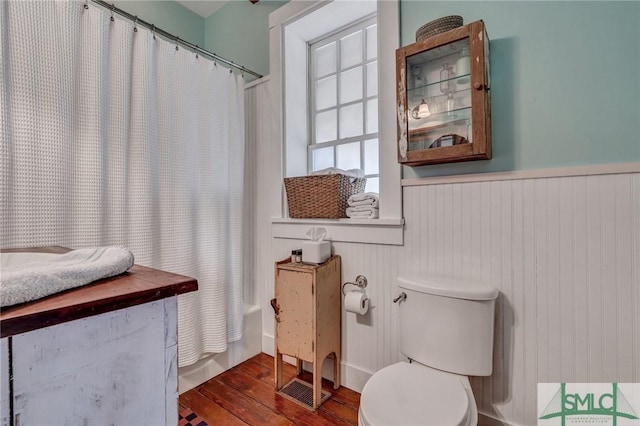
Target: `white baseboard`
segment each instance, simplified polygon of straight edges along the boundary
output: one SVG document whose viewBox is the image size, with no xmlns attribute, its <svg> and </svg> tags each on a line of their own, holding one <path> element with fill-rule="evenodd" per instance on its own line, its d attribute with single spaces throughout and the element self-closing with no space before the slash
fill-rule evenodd
<svg viewBox="0 0 640 426">
<path fill-rule="evenodd" d="M 364 385 L 369 379 L 373 373 L 352 365 L 348 364 L 343 361 L 341 364 L 341 385 L 347 388 L 360 393 L 363 389 Z M 272 356 L 275 356 L 275 345 L 274 336 L 262 333 L 262 352 Z M 326 358 L 322 371 L 322 376 L 328 380 L 333 381 L 333 360 Z M 284 355 L 283 360 L 293 365 L 295 364 L 295 359 Z M 304 363 L 304 369 L 310 371 L 311 369 L 307 363 Z"/>
<path fill-rule="evenodd" d="M 342 363 L 341 375 L 341 379 L 342 385 L 348 388 L 357 392 L 361 393 L 363 388 L 366 383 L 371 377 L 373 373 L 352 365 Z"/>
<path fill-rule="evenodd" d="M 263 333 L 262 336 L 262 352 L 267 354 L 271 356 L 275 356 L 275 340 L 273 335 L 268 335 L 270 334 Z"/>
<path fill-rule="evenodd" d="M 361 393 L 365 383 L 369 380 L 373 373 L 357 367 L 342 362 L 341 367 L 341 385 L 357 392 Z M 502 419 L 498 419 L 490 415 L 483 413 L 479 413 L 478 426 L 519 426 L 514 423 L 510 423 Z M 262 333 L 262 352 L 272 356 L 275 354 L 275 343 L 274 336 Z M 326 360 L 322 372 L 323 377 L 329 380 L 333 380 L 332 360 Z M 295 366 L 295 359 L 284 355 L 283 360 Z M 307 363 L 304 363 L 304 369 L 310 371 L 311 369 Z"/>
<path fill-rule="evenodd" d="M 514 423 L 510 423 L 503 419 L 498 419 L 492 416 L 480 412 L 478 418 L 478 426 L 519 426 Z"/>
</svg>

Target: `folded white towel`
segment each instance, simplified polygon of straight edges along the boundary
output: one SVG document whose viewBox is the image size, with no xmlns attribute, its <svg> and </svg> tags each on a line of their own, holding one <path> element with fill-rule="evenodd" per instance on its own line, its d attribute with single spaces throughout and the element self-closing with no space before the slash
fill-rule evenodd
<svg viewBox="0 0 640 426">
<path fill-rule="evenodd" d="M 361 206 L 378 207 L 379 203 L 379 199 L 377 193 L 360 193 L 351 195 L 347 201 L 348 205 L 352 207 Z"/>
<path fill-rule="evenodd" d="M 337 168 L 333 167 L 329 167 L 321 170 L 316 171 L 311 173 L 311 175 L 324 175 L 341 174 L 346 175 L 350 177 L 356 178 L 360 178 L 364 177 L 364 171 L 360 169 L 354 169 L 344 170 Z"/>
<path fill-rule="evenodd" d="M 353 213 L 358 213 L 369 212 L 370 210 L 377 209 L 376 207 L 373 207 L 369 205 L 359 205 L 361 206 L 357 206 L 349 207 L 348 206 L 347 211 Z"/>
<path fill-rule="evenodd" d="M 357 206 L 355 207 L 349 207 L 346 209 L 346 213 L 349 218 L 370 219 L 374 219 L 379 217 L 379 209 L 374 207 L 368 206 Z"/>
<path fill-rule="evenodd" d="M 121 274 L 133 266 L 134 262 L 133 254 L 127 248 L 111 246 L 107 247 L 89 248 L 74 250 L 67 253 L 48 257 L 48 259 L 34 262 L 25 262 L 11 266 L 2 267 L 0 280 L 0 306 L 4 307 L 35 300 L 66 290 L 88 284 L 96 280 Z"/>
</svg>

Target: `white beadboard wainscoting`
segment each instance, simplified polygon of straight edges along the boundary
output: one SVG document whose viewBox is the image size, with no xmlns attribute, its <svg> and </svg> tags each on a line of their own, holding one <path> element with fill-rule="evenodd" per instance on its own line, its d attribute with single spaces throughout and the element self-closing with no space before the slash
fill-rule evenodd
<svg viewBox="0 0 640 426">
<path fill-rule="evenodd" d="M 640 173 L 610 175 L 528 179 L 408 187 L 403 191 L 406 228 L 402 267 L 407 271 L 457 277 L 492 283 L 501 290 L 497 306 L 494 374 L 487 378 L 476 378 L 472 381 L 480 412 L 516 424 L 536 424 L 537 382 L 640 382 L 640 190 Z"/>
<path fill-rule="evenodd" d="M 405 224 L 404 246 L 333 242 L 334 253 L 342 256 L 343 282 L 362 274 L 370 281 L 366 290 L 372 301 L 372 308 L 363 318 L 343 311 L 343 384 L 359 392 L 371 373 L 402 359 L 398 346 L 398 306 L 391 301 L 398 293 L 396 277 L 402 274 L 445 276 L 491 283 L 501 289 L 497 305 L 493 376 L 472 379 L 475 397 L 485 422 L 494 417 L 505 424 L 528 425 L 537 424 L 537 382 L 640 382 L 640 173 L 631 173 L 544 177 L 544 173 L 530 178 L 519 176 L 505 180 L 406 186 L 402 189 Z M 270 86 L 262 83 L 247 89 L 254 97 L 253 114 L 247 114 L 254 127 L 248 149 L 255 150 L 257 160 L 252 178 L 256 186 L 254 267 L 256 302 L 263 307 L 263 351 L 272 354 L 274 321 L 269 301 L 273 296 L 274 263 L 300 246 L 300 240 L 272 238 L 269 219 L 280 215 L 281 177 L 281 152 L 270 122 L 279 119 L 269 106 Z"/>
<path fill-rule="evenodd" d="M 273 312 L 269 302 L 273 295 L 274 270 L 270 224 L 270 218 L 279 215 L 282 182 L 281 173 L 281 150 L 272 148 L 279 145 L 274 136 L 274 122 L 280 118 L 272 106 L 271 95 L 272 90 L 268 76 L 248 84 L 245 91 L 246 147 L 245 179 L 249 188 L 254 188 L 255 199 L 249 201 L 247 210 L 253 210 L 250 227 L 254 230 L 251 244 L 247 250 L 247 256 L 251 258 L 254 281 L 252 287 L 245 292 L 245 303 L 250 301 L 262 307 L 262 329 L 273 331 Z M 274 335 L 272 331 L 267 334 Z"/>
<path fill-rule="evenodd" d="M 352 280 L 358 274 L 365 274 L 369 280 L 367 291 L 373 303 L 370 314 L 362 318 L 343 312 L 343 360 L 346 384 L 359 390 L 364 376 L 400 359 L 397 336 L 397 306 L 390 301 L 398 292 L 395 278 L 400 274 L 444 276 L 492 283 L 501 290 L 497 305 L 494 362 L 494 374 L 487 378 L 472 378 L 474 391 L 481 413 L 514 424 L 536 424 L 537 382 L 640 382 L 640 376 L 640 173 L 408 187 L 404 191 L 404 210 L 406 227 L 404 247 L 341 243 L 333 244 L 334 252 L 343 256 L 343 280 Z M 276 239 L 271 248 L 274 260 L 285 257 L 300 241 Z M 264 332 L 272 332 L 272 317 Z"/>
</svg>

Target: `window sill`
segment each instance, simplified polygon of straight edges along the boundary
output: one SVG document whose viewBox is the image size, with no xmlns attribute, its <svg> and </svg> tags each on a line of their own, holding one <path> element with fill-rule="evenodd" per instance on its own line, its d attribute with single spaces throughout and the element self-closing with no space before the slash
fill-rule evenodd
<svg viewBox="0 0 640 426">
<path fill-rule="evenodd" d="M 374 244 L 403 245 L 404 219 L 303 219 L 281 218 L 271 218 L 272 237 L 276 238 L 308 240 L 307 232 L 312 227 L 322 227 L 326 229 L 327 234 L 324 239 L 329 241 Z"/>
</svg>

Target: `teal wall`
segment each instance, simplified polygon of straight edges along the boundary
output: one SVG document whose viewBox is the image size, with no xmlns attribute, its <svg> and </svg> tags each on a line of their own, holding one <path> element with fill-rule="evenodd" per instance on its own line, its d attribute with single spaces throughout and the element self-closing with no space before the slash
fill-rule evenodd
<svg viewBox="0 0 640 426">
<path fill-rule="evenodd" d="M 263 75 L 269 74 L 269 38 L 268 15 L 274 10 L 286 3 L 288 1 L 262 0 L 257 4 L 253 4 L 248 1 L 231 1 L 222 7 L 206 19 L 204 25 L 205 48 L 230 60 L 246 67 Z"/>
<path fill-rule="evenodd" d="M 463 16 L 465 24 L 483 18 L 491 41 L 493 160 L 410 168 L 404 167 L 403 177 L 443 175 L 640 161 L 640 2 L 555 2 L 401 1 L 401 44 L 414 43 L 416 30 L 423 24 L 438 17 L 455 14 Z"/>
<path fill-rule="evenodd" d="M 271 0 L 262 0 L 254 5 L 247 0 L 232 0 L 205 19 L 176 2 L 159 0 L 136 1 L 122 0 L 115 2 L 116 6 L 181 38 L 264 75 L 269 74 L 269 38 L 268 17 L 270 13 L 289 1 Z M 254 78 L 247 75 L 247 82 Z"/>
<path fill-rule="evenodd" d="M 123 0 L 113 2 L 117 7 L 150 23 L 195 45 L 204 46 L 204 18 L 186 8 L 175 1 L 135 1 Z"/>
<path fill-rule="evenodd" d="M 640 161 L 640 2 L 588 1 L 548 2 L 411 1 L 401 0 L 400 7 L 401 44 L 413 43 L 416 29 L 426 22 L 439 17 L 454 14 L 462 15 L 466 23 L 481 19 L 485 21 L 491 41 L 493 160 L 404 168 L 404 177 L 486 172 Z M 265 75 L 269 74 L 268 15 L 287 1 L 263 0 L 254 5 L 247 1 L 232 1 L 205 19 L 172 1 L 119 1 L 118 6 L 183 38 Z"/>
</svg>

